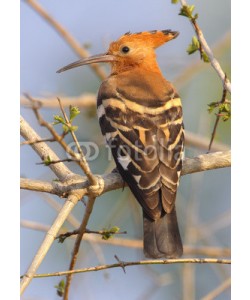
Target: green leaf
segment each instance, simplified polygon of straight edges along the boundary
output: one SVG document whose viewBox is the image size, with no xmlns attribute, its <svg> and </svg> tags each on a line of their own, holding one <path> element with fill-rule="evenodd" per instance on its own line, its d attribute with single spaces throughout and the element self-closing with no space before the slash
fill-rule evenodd
<svg viewBox="0 0 250 300">
<path fill-rule="evenodd" d="M 198 18 L 198 13 L 197 13 L 193 16 L 193 20 L 199 19 Z"/>
<path fill-rule="evenodd" d="M 74 106 L 70 106 L 70 122 L 72 122 L 75 117 L 79 114 L 80 114 L 80 111 L 78 107 Z"/>
<path fill-rule="evenodd" d="M 61 297 L 64 295 L 65 289 L 65 283 L 63 279 L 59 282 L 59 284 L 54 286 L 57 290 L 57 295 Z"/>
<path fill-rule="evenodd" d="M 115 233 L 119 232 L 120 228 L 116 226 L 115 226 L 110 229 L 103 229 L 102 238 L 103 240 L 107 240 L 111 238 Z"/>
<path fill-rule="evenodd" d="M 196 36 L 193 36 L 192 41 L 191 45 L 190 43 L 189 45 L 187 49 L 188 50 L 186 50 L 189 55 L 192 54 L 198 50 L 199 50 L 200 46 L 200 44 Z"/>
<path fill-rule="evenodd" d="M 171 0 L 172 5 L 173 4 L 176 4 L 180 1 L 178 0 Z"/>
<path fill-rule="evenodd" d="M 77 131 L 78 130 L 78 126 L 71 126 L 70 129 L 70 131 Z"/>
<path fill-rule="evenodd" d="M 179 16 L 180 15 L 190 18 L 188 19 L 193 19 L 198 17 L 197 13 L 194 18 L 192 14 L 193 13 L 195 6 L 193 5 L 183 5 L 180 10 Z"/>
<path fill-rule="evenodd" d="M 66 235 L 60 235 L 58 238 L 58 243 L 64 243 L 64 242 L 67 237 Z"/>
<path fill-rule="evenodd" d="M 222 102 L 224 103 L 218 102 L 212 102 L 208 104 L 208 110 L 210 114 L 214 109 L 218 107 L 218 114 L 216 114 L 223 118 L 222 119 L 224 122 L 230 119 L 231 115 L 231 103 L 229 102 Z"/>
<path fill-rule="evenodd" d="M 78 130 L 78 126 L 74 126 L 66 124 L 62 125 L 62 126 L 64 133 L 66 133 L 76 131 Z"/>
<path fill-rule="evenodd" d="M 51 156 L 47 156 L 44 160 L 43 163 L 44 161 L 45 166 L 49 166 L 50 165 L 52 161 L 50 157 Z"/>
<path fill-rule="evenodd" d="M 231 116 L 231 112 L 229 112 L 229 113 L 223 116 L 222 120 L 225 122 L 229 120 Z"/>
<path fill-rule="evenodd" d="M 209 109 L 208 107 L 208 110 L 210 114 L 215 108 L 216 107 L 220 104 L 217 102 L 212 102 L 208 104 Z"/>
<path fill-rule="evenodd" d="M 56 121 L 52 124 L 54 125 L 61 124 L 59 123 L 65 124 L 65 121 L 63 117 L 59 115 L 54 115 L 54 120 Z"/>
<path fill-rule="evenodd" d="M 202 58 L 204 62 L 209 63 L 210 61 L 210 60 L 207 54 L 203 51 L 202 52 Z"/>
<path fill-rule="evenodd" d="M 64 133 L 68 133 L 70 131 L 70 127 L 66 124 L 63 124 L 62 126 Z"/>
</svg>

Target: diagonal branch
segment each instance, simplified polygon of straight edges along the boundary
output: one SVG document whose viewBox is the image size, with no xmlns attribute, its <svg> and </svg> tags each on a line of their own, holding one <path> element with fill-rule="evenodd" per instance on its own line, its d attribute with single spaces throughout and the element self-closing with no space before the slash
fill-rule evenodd
<svg viewBox="0 0 250 300">
<path fill-rule="evenodd" d="M 67 217 L 74 207 L 77 204 L 81 197 L 78 192 L 78 196 L 72 194 L 68 198 L 58 215 L 53 223 L 53 224 L 47 233 L 43 241 L 32 262 L 28 270 L 24 276 L 21 282 L 21 294 L 22 294 L 33 278 L 36 272 L 43 260 L 51 246 L 59 231 Z"/>
<path fill-rule="evenodd" d="M 77 55 L 83 58 L 86 58 L 90 56 L 89 52 L 81 46 L 65 28 L 52 18 L 40 4 L 38 4 L 36 0 L 26 0 L 27 3 L 43 18 L 50 24 L 75 52 Z M 105 73 L 98 65 L 94 64 L 92 65 L 90 65 L 90 66 L 96 74 L 102 80 L 106 78 L 106 74 Z"/>
<path fill-rule="evenodd" d="M 94 197 L 90 196 L 87 203 L 85 213 L 83 217 L 83 219 L 79 229 L 79 232 L 76 239 L 74 248 L 72 254 L 71 262 L 70 263 L 69 270 L 73 270 L 75 266 L 77 258 L 78 253 L 80 248 L 80 246 L 83 236 L 86 231 L 86 227 L 88 223 L 88 221 L 92 212 L 92 211 L 96 197 Z M 65 288 L 64 296 L 64 300 L 68 300 L 69 296 L 69 289 L 72 279 L 72 274 L 68 274 L 67 277 Z"/>
<path fill-rule="evenodd" d="M 52 161 L 56 161 L 60 159 L 58 157 L 54 152 L 45 142 L 40 142 L 42 143 L 35 143 L 31 144 L 31 146 L 35 152 L 39 155 L 42 160 L 46 159 L 49 156 Z M 34 141 L 41 140 L 41 138 L 25 120 L 21 116 L 20 121 L 20 126 L 21 134 L 23 138 L 30 141 Z M 65 181 L 67 177 L 71 176 L 74 174 L 62 163 L 56 163 L 58 164 L 53 164 L 49 165 L 49 167 L 56 175 L 59 179 L 61 182 Z"/>
<path fill-rule="evenodd" d="M 71 186 L 70 193 L 69 191 L 67 200 L 63 206 L 53 224 L 47 233 L 44 240 L 41 245 L 32 262 L 28 270 L 21 283 L 21 292 L 22 294 L 31 281 L 38 268 L 42 262 L 64 222 L 74 207 L 77 203 L 86 193 L 88 189 L 77 188 L 75 190 L 75 180 L 83 177 L 79 176 L 73 173 L 61 162 L 49 165 L 50 169 L 57 175 L 60 181 L 65 182 L 67 181 L 67 185 Z M 48 156 L 53 160 L 58 160 L 58 158 L 54 152 L 43 142 L 31 145 L 32 147 L 42 159 Z M 38 135 L 21 116 L 21 135 L 27 140 L 37 140 L 42 139 Z M 97 185 L 89 186 L 88 191 L 92 197 L 92 194 L 96 196 L 103 191 L 103 182 L 102 178 L 97 178 Z"/>
<path fill-rule="evenodd" d="M 199 41 L 202 48 L 206 53 L 208 56 L 211 64 L 220 78 L 223 84 L 228 92 L 231 93 L 231 84 L 228 78 L 225 82 L 225 74 L 216 58 L 215 59 L 214 55 L 205 38 L 202 31 L 199 26 L 195 19 L 196 18 L 191 18 L 190 21 L 193 26 Z M 180 0 L 182 7 L 184 7 L 188 5 L 186 1 L 187 0 Z"/>
</svg>

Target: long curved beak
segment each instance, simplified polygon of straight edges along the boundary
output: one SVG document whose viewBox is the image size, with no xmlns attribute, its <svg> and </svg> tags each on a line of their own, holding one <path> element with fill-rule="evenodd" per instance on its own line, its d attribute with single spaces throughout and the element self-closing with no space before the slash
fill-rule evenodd
<svg viewBox="0 0 250 300">
<path fill-rule="evenodd" d="M 57 71 L 56 73 L 60 73 L 65 71 L 71 69 L 85 65 L 89 64 L 98 63 L 102 63 L 113 62 L 116 60 L 114 56 L 105 53 L 103 54 L 95 55 L 88 58 L 82 59 L 65 66 Z"/>
</svg>

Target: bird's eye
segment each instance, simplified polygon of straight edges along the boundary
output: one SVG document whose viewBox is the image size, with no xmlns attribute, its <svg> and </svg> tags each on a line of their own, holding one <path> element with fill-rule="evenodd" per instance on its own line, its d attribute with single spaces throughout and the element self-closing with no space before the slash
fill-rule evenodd
<svg viewBox="0 0 250 300">
<path fill-rule="evenodd" d="M 128 46 L 123 46 L 125 47 L 122 47 L 121 51 L 126 54 L 127 53 L 131 50 L 130 49 Z"/>
</svg>

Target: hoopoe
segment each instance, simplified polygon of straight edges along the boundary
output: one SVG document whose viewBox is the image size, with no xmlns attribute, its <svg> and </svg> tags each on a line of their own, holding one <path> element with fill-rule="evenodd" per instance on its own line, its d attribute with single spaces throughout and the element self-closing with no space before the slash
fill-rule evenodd
<svg viewBox="0 0 250 300">
<path fill-rule="evenodd" d="M 182 167 L 182 159 L 184 148 L 184 131 L 181 100 L 177 92 L 171 83 L 164 78 L 158 65 L 156 59 L 155 49 L 165 43 L 177 37 L 179 32 L 168 30 L 159 31 L 155 30 L 131 34 L 130 32 L 126 33 L 117 40 L 111 43 L 106 53 L 79 60 L 60 69 L 58 73 L 80 66 L 88 64 L 106 62 L 111 63 L 111 75 L 101 84 L 97 98 L 97 112 L 102 133 L 110 147 L 118 170 L 121 175 L 142 207 L 143 213 L 144 243 L 144 253 L 147 258 L 173 258 L 180 257 L 183 252 L 183 248 L 178 226 L 175 205 L 176 195 Z"/>
</svg>

